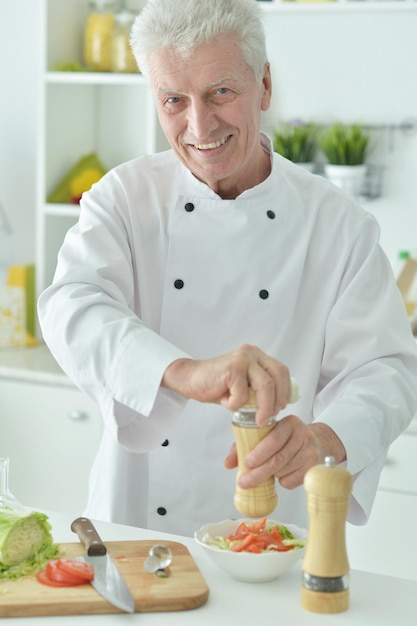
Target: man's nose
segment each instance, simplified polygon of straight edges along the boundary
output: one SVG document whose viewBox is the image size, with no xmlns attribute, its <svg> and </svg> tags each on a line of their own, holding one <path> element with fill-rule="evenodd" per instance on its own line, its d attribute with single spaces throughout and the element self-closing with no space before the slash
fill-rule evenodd
<svg viewBox="0 0 417 626">
<path fill-rule="evenodd" d="M 197 139 L 205 140 L 210 137 L 210 134 L 217 128 L 218 124 L 215 114 L 210 105 L 203 101 L 193 101 L 189 107 L 188 116 L 188 131 Z"/>
</svg>

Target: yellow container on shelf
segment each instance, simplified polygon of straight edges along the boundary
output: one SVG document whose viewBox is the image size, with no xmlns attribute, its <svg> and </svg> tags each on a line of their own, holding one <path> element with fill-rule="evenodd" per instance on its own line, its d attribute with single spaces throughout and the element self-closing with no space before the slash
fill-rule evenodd
<svg viewBox="0 0 417 626">
<path fill-rule="evenodd" d="M 7 268 L 5 284 L 0 284 L 0 348 L 14 346 L 32 346 L 38 344 L 35 334 L 35 269 L 34 264 L 28 265 L 14 265 Z"/>
<path fill-rule="evenodd" d="M 131 73 L 138 73 L 138 68 L 130 47 L 130 32 L 135 18 L 135 14 L 127 9 L 122 2 L 122 7 L 115 15 L 112 33 L 110 59 L 110 68 L 112 72 Z"/>
<path fill-rule="evenodd" d="M 111 68 L 111 42 L 113 29 L 115 18 L 115 14 L 119 7 L 117 3 L 103 0 L 96 0 L 90 3 L 90 11 L 86 21 L 84 32 L 84 62 L 87 67 L 92 70 L 102 72 L 108 72 Z"/>
</svg>

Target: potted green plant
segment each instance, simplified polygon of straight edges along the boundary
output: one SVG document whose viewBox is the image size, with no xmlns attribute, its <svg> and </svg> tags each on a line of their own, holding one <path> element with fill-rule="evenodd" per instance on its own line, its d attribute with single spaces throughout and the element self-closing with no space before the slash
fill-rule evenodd
<svg viewBox="0 0 417 626">
<path fill-rule="evenodd" d="M 290 122 L 286 122 L 273 129 L 273 146 L 275 151 L 293 162 L 303 166 L 311 170 L 314 168 L 314 160 L 317 149 L 317 125 L 310 123 L 304 123 L 298 119 Z"/>
<path fill-rule="evenodd" d="M 339 187 L 352 195 L 359 196 L 363 185 L 366 173 L 366 160 L 370 137 L 369 132 L 360 124 L 348 124 L 336 123 L 323 130 L 318 139 L 319 145 L 327 161 L 324 167 L 326 177 Z"/>
</svg>

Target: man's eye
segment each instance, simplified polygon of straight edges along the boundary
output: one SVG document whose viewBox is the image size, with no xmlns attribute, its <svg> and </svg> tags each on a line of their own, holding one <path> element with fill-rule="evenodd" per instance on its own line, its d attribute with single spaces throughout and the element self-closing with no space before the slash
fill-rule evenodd
<svg viewBox="0 0 417 626">
<path fill-rule="evenodd" d="M 220 94 L 224 94 L 228 92 L 229 91 L 228 88 L 224 87 L 222 87 L 217 90 L 217 92 Z"/>
<path fill-rule="evenodd" d="M 180 98 L 178 97 L 173 97 L 175 96 L 168 98 L 167 102 L 171 104 L 175 104 L 179 102 L 180 100 Z"/>
</svg>

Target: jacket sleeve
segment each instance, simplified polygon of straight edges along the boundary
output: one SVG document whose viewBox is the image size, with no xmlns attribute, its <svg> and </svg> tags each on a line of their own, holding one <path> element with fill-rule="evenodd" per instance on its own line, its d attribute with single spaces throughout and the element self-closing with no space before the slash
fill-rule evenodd
<svg viewBox="0 0 417 626">
<path fill-rule="evenodd" d="M 140 314 L 141 304 L 137 290 L 136 269 L 132 260 L 128 221 L 122 216 L 127 204 L 119 187 L 103 182 L 99 189 L 85 195 L 82 202 L 79 222 L 68 232 L 59 254 L 57 268 L 53 283 L 38 299 L 38 312 L 43 336 L 53 355 L 64 371 L 75 384 L 98 402 L 107 425 L 120 443 L 139 452 L 160 445 L 163 435 L 182 412 L 186 400 L 174 393 L 159 387 L 166 367 L 175 360 L 189 356 L 159 335 L 156 321 L 154 327 L 143 323 Z"/>
<path fill-rule="evenodd" d="M 364 523 L 369 515 L 389 446 L 409 424 L 417 409 L 417 349 L 400 295 L 387 260 L 378 243 L 379 228 L 371 216 L 365 216 L 360 231 L 347 259 L 335 302 L 327 319 L 319 387 L 314 402 L 314 419 L 329 425 L 344 443 L 347 455 L 347 467 L 354 477 L 353 495 L 350 519 L 356 523 Z"/>
</svg>

